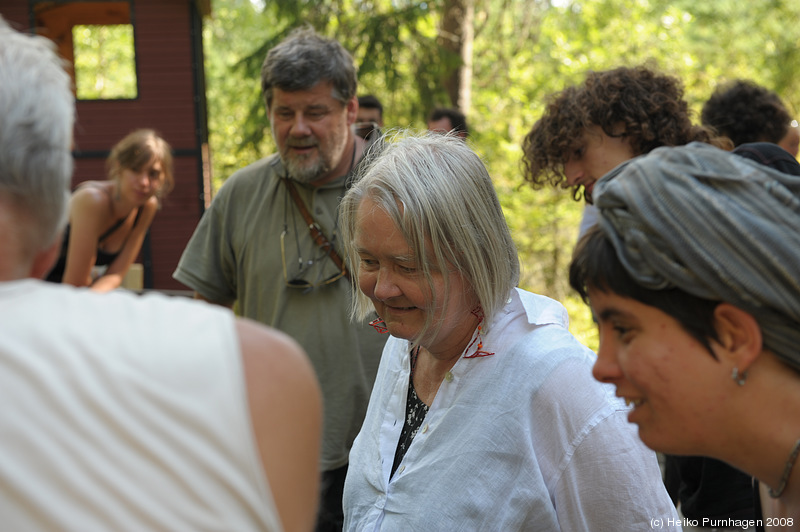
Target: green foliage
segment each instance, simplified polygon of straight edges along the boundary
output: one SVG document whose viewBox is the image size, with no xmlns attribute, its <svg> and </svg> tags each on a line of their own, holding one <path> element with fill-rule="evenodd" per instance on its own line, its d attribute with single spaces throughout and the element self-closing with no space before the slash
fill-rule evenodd
<svg viewBox="0 0 800 532">
<path fill-rule="evenodd" d="M 263 130 L 267 125 L 260 92 L 259 78 L 251 76 L 243 67 L 243 58 L 254 55 L 255 50 L 263 49 L 265 42 L 273 35 L 271 30 L 273 23 L 248 0 L 226 0 L 213 2 L 213 17 L 207 20 L 204 29 L 206 88 L 213 179 L 216 188 L 233 172 L 271 151 L 272 145 L 268 139 L 264 139 Z"/>
<path fill-rule="evenodd" d="M 204 34 L 210 138 L 213 155 L 213 175 L 217 185 L 239 167 L 274 150 L 274 146 L 266 131 L 268 125 L 266 113 L 260 93 L 260 68 L 267 51 L 281 40 L 295 27 L 306 24 L 323 34 L 336 37 L 357 59 L 362 94 L 372 92 L 380 97 L 386 108 L 385 120 L 390 124 L 407 124 L 405 117 L 415 116 L 424 127 L 424 118 L 433 100 L 444 93 L 437 87 L 442 64 L 435 41 L 436 29 L 430 2 L 378 0 L 370 1 L 353 0 L 321 1 L 272 0 L 259 7 L 249 0 L 226 0 L 213 3 L 213 17 L 207 21 Z M 409 88 L 413 88 L 417 96 L 409 98 Z"/>
<path fill-rule="evenodd" d="M 564 190 L 533 190 L 521 182 L 521 140 L 540 115 L 547 95 L 581 81 L 588 71 L 645 63 L 683 79 L 687 98 L 696 113 L 719 82 L 746 77 L 777 91 L 793 112 L 800 112 L 800 24 L 800 4 L 783 0 L 716 0 L 712 2 L 680 0 L 475 0 L 475 33 L 473 65 L 472 108 L 467 112 L 473 134 L 470 143 L 482 156 L 493 177 L 523 264 L 521 286 L 563 301 L 571 316 L 573 332 L 590 347 L 597 348 L 597 335 L 587 308 L 567 287 L 565 271 L 575 242 L 582 209 Z M 259 89 L 259 69 L 267 50 L 298 24 L 309 24 L 324 34 L 338 38 L 354 55 L 359 66 L 360 94 L 374 93 L 385 105 L 385 121 L 389 127 L 425 128 L 425 116 L 433 105 L 450 105 L 439 81 L 456 60 L 436 44 L 442 0 L 266 0 L 261 8 L 246 0 L 215 0 L 205 32 L 209 111 L 215 179 L 222 180 L 234 170 L 273 150 Z"/>
<path fill-rule="evenodd" d="M 82 100 L 105 99 L 131 99 L 137 97 L 137 82 L 135 64 L 133 27 L 127 23 L 119 25 L 75 25 L 72 34 L 77 97 Z"/>
</svg>

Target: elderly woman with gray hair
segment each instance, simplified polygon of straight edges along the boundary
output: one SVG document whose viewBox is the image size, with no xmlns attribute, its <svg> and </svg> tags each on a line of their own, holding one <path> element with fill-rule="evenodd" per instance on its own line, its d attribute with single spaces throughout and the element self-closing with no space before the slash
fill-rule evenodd
<svg viewBox="0 0 800 532">
<path fill-rule="evenodd" d="M 771 530 L 800 526 L 800 483 L 793 472 L 800 448 L 800 232 L 800 178 L 699 143 L 677 148 L 659 148 L 618 168 L 598 181 L 593 195 L 600 212 L 599 226 L 579 243 L 570 268 L 570 283 L 590 304 L 600 326 L 600 347 L 593 373 L 598 380 L 616 385 L 617 394 L 633 405 L 629 420 L 638 425 L 639 435 L 647 446 L 666 453 L 713 456 L 759 478 L 764 520 L 759 523 Z M 744 523 L 705 523 L 709 526 L 748 526 Z"/>
<path fill-rule="evenodd" d="M 516 288 L 520 271 L 516 251 L 491 180 L 479 157 L 457 136 L 437 135 L 406 136 L 390 142 L 371 161 L 341 202 L 341 225 L 355 285 L 359 288 L 353 315 L 360 320 L 377 311 L 376 329 L 389 332 L 364 424 L 352 448 L 344 496 L 345 530 L 474 530 L 489 531 L 528 530 L 644 530 L 655 520 L 667 529 L 680 529 L 676 512 L 663 487 L 654 453 L 645 449 L 625 420 L 625 410 L 610 388 L 591 380 L 592 353 L 568 332 L 566 310 L 553 300 Z"/>
</svg>

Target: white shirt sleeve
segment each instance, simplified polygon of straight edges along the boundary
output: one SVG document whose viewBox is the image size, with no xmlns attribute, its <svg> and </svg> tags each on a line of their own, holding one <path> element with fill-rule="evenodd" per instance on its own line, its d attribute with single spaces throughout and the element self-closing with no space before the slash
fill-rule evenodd
<svg viewBox="0 0 800 532">
<path fill-rule="evenodd" d="M 634 426 L 627 422 L 625 410 L 618 410 L 595 425 L 577 447 L 555 488 L 556 510 L 563 531 L 612 530 L 619 532 L 649 530 L 681 530 L 678 514 L 665 489 L 655 453 L 647 448 L 639 439 Z"/>
</svg>

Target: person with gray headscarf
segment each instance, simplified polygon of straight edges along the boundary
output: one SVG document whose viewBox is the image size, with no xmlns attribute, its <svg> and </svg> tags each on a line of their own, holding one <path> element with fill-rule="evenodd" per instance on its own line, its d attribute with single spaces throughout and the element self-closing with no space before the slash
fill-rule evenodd
<svg viewBox="0 0 800 532">
<path fill-rule="evenodd" d="M 628 420 L 638 425 L 640 439 L 653 449 L 667 453 L 711 456 L 723 460 L 761 480 L 760 499 L 766 519 L 759 524 L 796 527 L 800 518 L 800 481 L 793 482 L 793 467 L 800 450 L 800 282 L 800 178 L 704 144 L 693 143 L 683 147 L 659 148 L 619 167 L 599 180 L 593 194 L 600 213 L 599 224 L 577 246 L 570 268 L 570 284 L 591 306 L 600 328 L 600 346 L 593 370 L 596 379 L 616 386 L 617 394 L 633 405 Z M 749 523 L 702 523 L 706 526 L 745 526 Z"/>
</svg>

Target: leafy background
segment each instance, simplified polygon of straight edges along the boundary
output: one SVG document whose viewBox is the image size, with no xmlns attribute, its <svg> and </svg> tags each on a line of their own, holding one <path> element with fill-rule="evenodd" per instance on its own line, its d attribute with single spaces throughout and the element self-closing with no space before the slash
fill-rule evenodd
<svg viewBox="0 0 800 532">
<path fill-rule="evenodd" d="M 568 289 L 565 272 L 576 237 L 582 208 L 564 190 L 534 190 L 521 184 L 521 140 L 540 115 L 548 94 L 581 81 L 588 71 L 645 63 L 684 80 L 687 100 L 699 119 L 699 109 L 718 84 L 734 78 L 748 78 L 777 92 L 795 117 L 800 103 L 800 51 L 800 3 L 777 0 L 716 0 L 707 3 L 694 0 L 426 0 L 213 0 L 211 17 L 205 21 L 204 36 L 213 173 L 216 188 L 235 170 L 274 151 L 259 88 L 259 69 L 267 50 L 299 24 L 309 24 L 323 34 L 335 37 L 352 52 L 359 67 L 360 94 L 376 94 L 384 104 L 386 126 L 424 129 L 427 112 L 436 105 L 452 106 L 456 103 L 444 88 L 446 78 L 465 60 L 445 46 L 450 35 L 441 30 L 452 5 L 474 8 L 470 80 L 467 112 L 473 148 L 482 155 L 495 183 L 524 266 L 521 287 L 561 300 L 569 311 L 573 333 L 595 350 L 598 340 L 587 308 Z"/>
</svg>

